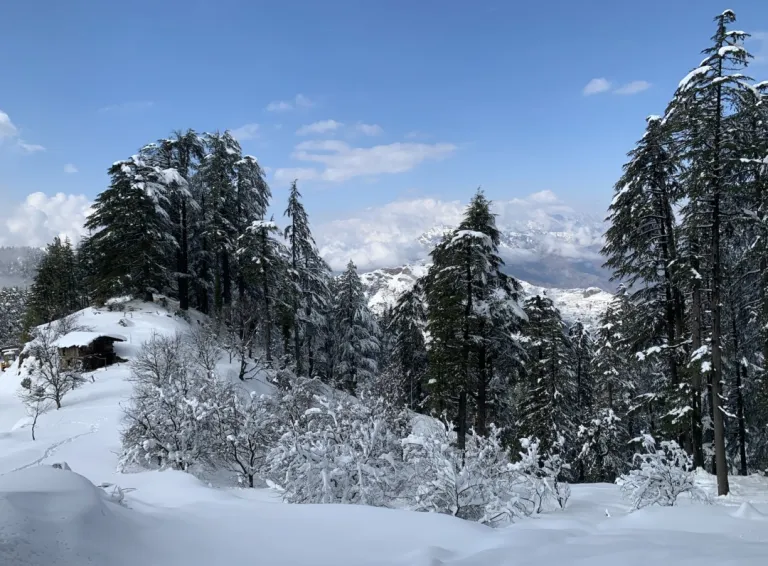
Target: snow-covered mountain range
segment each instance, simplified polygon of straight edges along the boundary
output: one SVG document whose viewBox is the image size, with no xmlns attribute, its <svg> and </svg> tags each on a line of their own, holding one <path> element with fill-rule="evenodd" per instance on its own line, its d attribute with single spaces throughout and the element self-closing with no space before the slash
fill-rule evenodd
<svg viewBox="0 0 768 566">
<path fill-rule="evenodd" d="M 524 298 L 541 294 L 551 298 L 567 323 L 581 322 L 591 328 L 596 325 L 599 317 L 612 299 L 612 295 L 597 287 L 565 289 L 543 287 L 520 281 L 523 288 Z M 369 302 L 369 306 L 375 313 L 380 314 L 388 307 L 394 305 L 401 294 L 412 288 L 418 278 L 426 274 L 428 267 L 425 263 L 392 268 L 384 268 L 360 274 Z"/>
<path fill-rule="evenodd" d="M 499 252 L 506 265 L 505 270 L 516 277 L 542 287 L 567 288 L 582 288 L 597 287 L 611 292 L 614 287 L 608 280 L 609 274 L 602 266 L 604 259 L 600 255 L 605 227 L 602 206 L 596 206 L 594 213 L 579 212 L 560 201 L 548 190 L 523 198 L 493 201 L 493 207 L 500 236 Z M 318 225 L 318 242 L 321 253 L 335 271 L 342 271 L 351 258 L 362 272 L 398 266 L 413 266 L 429 261 L 429 253 L 445 234 L 461 222 L 465 205 L 460 202 L 449 202 L 430 199 L 417 199 L 409 201 L 398 201 L 382 207 L 369 209 L 349 218 Z"/>
</svg>

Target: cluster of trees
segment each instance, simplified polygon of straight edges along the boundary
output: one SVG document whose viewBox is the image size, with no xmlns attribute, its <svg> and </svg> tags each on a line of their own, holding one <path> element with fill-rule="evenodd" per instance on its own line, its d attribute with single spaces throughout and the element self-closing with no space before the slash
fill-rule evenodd
<svg viewBox="0 0 768 566">
<path fill-rule="evenodd" d="M 496 439 L 514 454 L 534 445 L 540 465 L 549 462 L 557 478 L 575 481 L 613 481 L 632 465 L 630 440 L 646 433 L 684 447 L 694 464 L 716 470 L 720 494 L 728 492 L 727 471 L 745 473 L 768 466 L 768 402 L 764 368 L 768 347 L 768 190 L 764 159 L 768 152 L 768 82 L 755 85 L 741 71 L 750 57 L 742 45 L 748 34 L 727 29 L 736 16 L 728 10 L 716 18 L 716 32 L 701 64 L 682 80 L 663 117 L 649 117 L 645 134 L 631 153 L 611 206 L 604 253 L 621 286 L 597 328 L 566 322 L 546 295 L 522 299 L 518 281 L 504 273 L 492 204 L 478 190 L 461 221 L 432 251 L 429 272 L 379 319 L 370 313 L 354 263 L 336 278 L 318 253 L 296 183 L 291 188 L 282 232 L 267 216 L 271 195 L 259 162 L 243 153 L 229 132 L 199 135 L 191 130 L 143 147 L 137 155 L 110 167 L 111 186 L 98 196 L 87 226 L 91 232 L 75 251 L 65 242 L 54 242 L 33 286 L 29 313 L 42 323 L 83 304 L 125 294 L 151 299 L 158 293 L 177 299 L 181 313 L 192 307 L 211 316 L 216 330 L 204 342 L 228 349 L 240 364 L 239 379 L 246 380 L 258 368 L 320 382 L 347 396 L 383 399 L 386 406 L 439 417 L 455 425 L 455 450 L 466 455 L 477 438 Z M 229 409 L 233 419 L 217 426 L 236 440 L 236 466 L 256 470 L 250 440 L 268 428 L 263 405 L 242 399 Z M 138 421 L 126 443 L 135 455 L 183 467 L 190 448 L 173 448 L 174 442 L 144 437 L 152 427 Z M 320 406 L 292 423 L 306 422 L 302 433 L 318 434 L 311 446 L 339 432 L 320 417 L 336 422 L 329 407 Z M 166 378 L 185 397 L 198 370 L 186 367 Z M 157 397 L 138 388 L 135 406 L 162 412 Z M 185 407 L 193 420 L 222 403 L 212 399 Z M 299 451 L 308 459 L 290 474 L 313 469 L 311 453 Z M 46 277 L 46 262 L 53 266 L 68 277 Z M 360 422 L 375 422 L 367 407 L 358 416 Z M 178 434 L 194 434 L 192 424 Z"/>
<path fill-rule="evenodd" d="M 2 287 L 0 290 L 0 348 L 4 346 L 16 346 L 20 341 L 24 325 L 28 293 L 27 289 L 20 287 Z"/>
<path fill-rule="evenodd" d="M 765 368 L 768 351 L 768 189 L 765 159 L 768 152 L 768 83 L 754 84 L 744 71 L 751 57 L 743 45 L 748 34 L 730 28 L 736 17 L 729 9 L 715 18 L 715 32 L 701 62 L 680 83 L 663 116 L 649 116 L 645 133 L 630 154 L 611 205 L 605 250 L 608 265 L 625 285 L 606 317 L 609 326 L 600 340 L 611 345 L 604 364 L 605 371 L 616 371 L 618 390 L 631 392 L 631 405 L 642 414 L 643 426 L 655 435 L 678 441 L 692 456 L 694 464 L 717 472 L 719 494 L 728 493 L 728 472 L 748 473 L 768 467 L 768 391 Z"/>
<path fill-rule="evenodd" d="M 212 369 L 224 352 L 216 342 L 209 339 L 214 327 L 196 326 L 189 333 L 154 337 L 145 344 L 132 363 L 133 395 L 127 407 L 120 468 L 169 468 L 192 471 L 213 467 L 234 472 L 243 485 L 253 487 L 262 479 L 269 481 L 289 502 L 365 504 L 444 513 L 494 526 L 558 506 L 564 506 L 570 493 L 568 486 L 557 479 L 563 463 L 557 458 L 541 458 L 537 440 L 527 440 L 514 466 L 509 448 L 503 444 L 499 429 L 490 426 L 486 437 L 471 431 L 460 449 L 452 426 L 431 418 L 415 416 L 413 412 L 388 402 L 371 382 L 359 387 L 356 398 L 317 379 L 301 378 L 288 369 L 277 371 L 276 390 L 270 395 L 249 394 L 243 384 L 219 378 Z"/>
</svg>

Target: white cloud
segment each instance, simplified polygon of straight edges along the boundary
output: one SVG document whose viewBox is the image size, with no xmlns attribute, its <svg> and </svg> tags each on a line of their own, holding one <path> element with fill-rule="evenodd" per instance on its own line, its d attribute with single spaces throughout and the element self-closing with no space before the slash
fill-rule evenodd
<svg viewBox="0 0 768 566">
<path fill-rule="evenodd" d="M 74 164 L 68 163 L 69 164 L 65 164 L 63 169 L 64 173 L 71 174 L 78 173 L 78 169 Z"/>
<path fill-rule="evenodd" d="M 429 198 L 394 201 L 381 207 L 372 207 L 352 216 L 318 225 L 316 232 L 321 253 L 334 270 L 341 270 L 351 258 L 362 271 L 383 267 L 393 267 L 427 258 L 428 249 L 418 240 L 427 233 L 439 236 L 444 229 L 455 227 L 462 219 L 466 203 Z M 493 210 L 497 215 L 497 225 L 509 233 L 538 233 L 536 243 L 531 247 L 516 245 L 514 241 L 501 247 L 500 252 L 506 261 L 516 264 L 539 261 L 543 254 L 550 254 L 560 258 L 593 260 L 598 256 L 594 248 L 602 243 L 602 224 L 599 219 L 588 221 L 563 202 L 551 191 L 543 191 L 521 198 L 493 202 Z"/>
<path fill-rule="evenodd" d="M 294 180 L 317 180 L 319 177 L 319 173 L 316 169 L 310 168 L 280 168 L 275 171 L 274 178 L 277 182 L 286 183 L 291 182 Z"/>
<path fill-rule="evenodd" d="M 255 123 L 249 123 L 230 131 L 231 135 L 240 142 L 249 140 L 253 139 L 257 137 L 259 133 L 259 124 Z"/>
<path fill-rule="evenodd" d="M 265 109 L 270 112 L 282 112 L 292 110 L 298 108 L 308 108 L 315 105 L 314 101 L 302 94 L 297 94 L 293 100 L 283 100 L 270 102 Z"/>
<path fill-rule="evenodd" d="M 109 105 L 98 109 L 98 113 L 114 113 L 133 112 L 146 110 L 154 106 L 154 102 L 146 100 L 144 101 L 132 101 Z"/>
<path fill-rule="evenodd" d="M 18 130 L 11 120 L 8 114 L 0 110 L 0 140 L 8 138 L 14 138 L 18 134 Z"/>
<path fill-rule="evenodd" d="M 8 213 L 4 218 L 0 217 L 0 245 L 15 245 L 42 246 L 50 242 L 55 236 L 68 237 L 74 242 L 78 241 L 85 233 L 83 226 L 90 211 L 91 202 L 83 195 L 75 195 L 60 193 L 50 196 L 38 191 L 30 195 L 14 209 L 4 208 Z"/>
<path fill-rule="evenodd" d="M 330 119 L 329 119 L 302 126 L 296 132 L 297 135 L 321 134 L 336 130 L 342 127 L 343 123 Z"/>
<path fill-rule="evenodd" d="M 18 140 L 17 143 L 18 147 L 27 153 L 34 153 L 44 151 L 47 149 L 43 146 L 38 144 L 31 144 L 21 141 L 23 140 Z"/>
<path fill-rule="evenodd" d="M 414 130 L 405 134 L 405 138 L 408 139 L 426 139 L 430 137 L 429 134 L 427 134 L 418 130 Z"/>
<path fill-rule="evenodd" d="M 639 93 L 648 89 L 651 87 L 651 83 L 647 81 L 641 80 L 632 81 L 621 86 L 613 91 L 615 94 L 626 95 L 630 95 Z"/>
<path fill-rule="evenodd" d="M 605 92 L 611 89 L 611 82 L 604 78 L 594 78 L 584 87 L 583 92 L 583 96 L 588 96 L 600 93 Z"/>
<path fill-rule="evenodd" d="M 19 136 L 20 132 L 16 125 L 12 121 L 9 115 L 0 109 L 0 145 L 5 140 L 10 141 L 12 144 L 15 140 L 15 146 L 25 153 L 33 153 L 45 151 L 45 147 L 41 145 L 37 144 L 28 143 L 22 140 Z"/>
<path fill-rule="evenodd" d="M 316 179 L 332 182 L 341 182 L 356 177 L 407 172 L 426 160 L 440 160 L 448 157 L 456 151 L 456 146 L 449 143 L 428 144 L 401 142 L 364 148 L 350 146 L 344 142 L 336 140 L 310 140 L 299 143 L 291 157 L 300 161 L 323 164 L 323 169 L 303 169 L 304 179 Z M 295 170 L 277 169 L 275 176 L 277 180 L 286 180 Z"/>
<path fill-rule="evenodd" d="M 375 136 L 379 135 L 383 133 L 383 129 L 378 124 L 373 124 L 357 123 L 355 127 L 356 131 L 362 134 L 369 136 Z"/>
</svg>

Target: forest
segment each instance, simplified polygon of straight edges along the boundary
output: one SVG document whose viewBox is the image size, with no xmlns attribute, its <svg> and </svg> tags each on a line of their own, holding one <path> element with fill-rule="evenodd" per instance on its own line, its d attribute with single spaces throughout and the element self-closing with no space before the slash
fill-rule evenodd
<svg viewBox="0 0 768 566">
<path fill-rule="evenodd" d="M 461 223 L 431 251 L 429 272 L 380 317 L 371 313 L 355 264 L 335 275 L 319 254 L 296 181 L 285 204 L 274 203 L 262 166 L 227 132 L 177 131 L 109 167 L 110 184 L 95 200 L 85 236 L 77 245 L 58 239 L 49 245 L 24 303 L 7 332 L 34 334 L 35 329 L 87 307 L 125 296 L 179 305 L 175 315 L 188 321 L 193 310 L 209 320 L 187 339 L 159 340 L 147 345 L 133 367 L 136 386 L 123 435 L 123 466 L 191 468 L 197 465 L 233 467 L 252 487 L 255 476 L 270 479 L 291 501 L 390 504 L 405 497 L 420 509 L 454 513 L 485 522 L 532 512 L 548 497 L 563 506 L 568 482 L 628 482 L 638 453 L 670 455 L 684 473 L 700 467 L 717 475 L 718 494 L 729 493 L 728 476 L 768 470 L 768 170 L 768 82 L 757 83 L 747 75 L 746 32 L 730 29 L 736 16 L 728 10 L 715 19 L 715 30 L 699 64 L 681 80 L 662 115 L 647 117 L 645 131 L 629 153 L 609 208 L 603 254 L 617 286 L 615 296 L 596 327 L 566 323 L 547 295 L 527 296 L 500 256 L 493 206 L 480 188 L 471 198 Z M 215 360 L 224 350 L 238 363 L 238 382 L 266 376 L 279 393 L 269 400 L 239 395 L 235 383 L 214 387 Z M 447 500 L 425 494 L 426 485 L 446 485 L 445 467 L 455 470 Z M 416 415 L 433 425 L 433 432 L 414 433 L 403 422 Z M 476 491 L 465 501 L 455 488 L 462 473 Z M 324 465 L 338 474 L 330 486 L 313 473 Z M 498 479 L 513 461 L 515 479 Z M 268 214 L 274 207 L 285 210 L 278 219 Z M 158 387 L 169 405 L 156 401 Z"/>
</svg>

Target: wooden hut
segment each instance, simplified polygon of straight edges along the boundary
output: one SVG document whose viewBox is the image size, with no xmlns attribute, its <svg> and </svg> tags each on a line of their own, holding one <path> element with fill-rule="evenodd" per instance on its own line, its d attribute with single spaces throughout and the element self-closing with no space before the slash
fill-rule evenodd
<svg viewBox="0 0 768 566">
<path fill-rule="evenodd" d="M 55 341 L 55 345 L 59 352 L 61 369 L 71 369 L 80 368 L 84 371 L 90 371 L 113 364 L 121 360 L 114 351 L 114 343 L 127 341 L 122 335 L 91 332 L 76 331 L 64 335 Z"/>
</svg>

